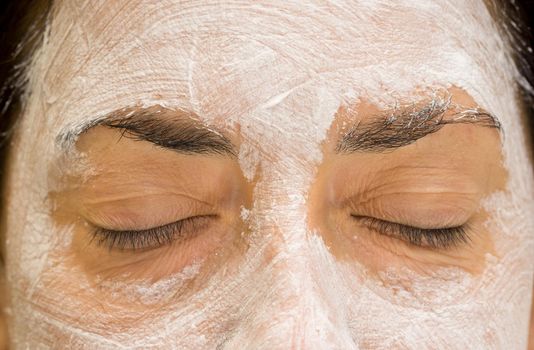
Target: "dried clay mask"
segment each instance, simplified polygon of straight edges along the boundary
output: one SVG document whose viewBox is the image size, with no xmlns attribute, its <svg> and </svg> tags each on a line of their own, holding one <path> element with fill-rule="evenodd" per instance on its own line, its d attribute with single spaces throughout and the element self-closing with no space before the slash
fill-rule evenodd
<svg viewBox="0 0 534 350">
<path fill-rule="evenodd" d="M 6 263 L 10 299 L 9 328 L 12 348 L 325 349 L 525 348 L 533 280 L 533 186 L 514 85 L 519 77 L 510 57 L 510 50 L 482 1 L 367 1 L 358 2 L 238 1 L 218 3 L 206 1 L 61 1 L 56 4 L 42 45 L 28 68 L 29 86 L 26 108 L 12 150 L 8 188 Z"/>
</svg>

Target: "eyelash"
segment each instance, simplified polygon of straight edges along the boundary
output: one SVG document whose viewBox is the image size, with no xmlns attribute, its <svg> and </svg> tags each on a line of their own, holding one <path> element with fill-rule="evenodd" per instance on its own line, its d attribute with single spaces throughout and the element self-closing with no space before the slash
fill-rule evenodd
<svg viewBox="0 0 534 350">
<path fill-rule="evenodd" d="M 470 243 L 467 224 L 459 226 L 444 228 L 439 228 L 425 229 L 397 223 L 382 220 L 371 217 L 366 217 L 351 215 L 356 219 L 372 230 L 386 236 L 400 239 L 414 246 L 438 249 L 449 249 Z"/>
<path fill-rule="evenodd" d="M 96 241 L 97 245 L 106 247 L 110 250 L 130 250 L 153 249 L 168 245 L 179 239 L 184 240 L 195 234 L 199 229 L 198 220 L 204 221 L 208 216 L 194 216 L 165 225 L 144 230 L 111 230 L 99 227 L 93 231 L 91 241 Z M 407 225 L 386 221 L 375 218 L 352 215 L 352 217 L 365 225 L 370 229 L 386 236 L 402 239 L 408 243 L 420 247 L 428 247 L 436 249 L 447 249 L 471 242 L 467 230 L 467 225 L 445 228 L 424 229 Z"/>
<path fill-rule="evenodd" d="M 111 230 L 99 227 L 95 228 L 92 234 L 91 242 L 96 241 L 97 246 L 104 246 L 110 250 L 148 250 L 157 248 L 168 245 L 178 240 L 183 241 L 193 236 L 206 224 L 205 220 L 213 216 L 194 216 L 161 226 L 142 230 Z"/>
</svg>

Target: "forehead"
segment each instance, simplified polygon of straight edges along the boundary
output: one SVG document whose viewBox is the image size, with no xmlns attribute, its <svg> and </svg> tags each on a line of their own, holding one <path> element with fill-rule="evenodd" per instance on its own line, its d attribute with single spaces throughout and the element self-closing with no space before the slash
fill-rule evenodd
<svg viewBox="0 0 534 350">
<path fill-rule="evenodd" d="M 47 113 L 54 129 L 128 106 L 157 104 L 188 109 L 209 120 L 219 119 L 242 124 L 282 123 L 286 118 L 299 119 L 300 124 L 316 125 L 319 121 L 331 117 L 342 101 L 364 99 L 379 104 L 389 104 L 424 90 L 453 85 L 464 87 L 484 108 L 494 94 L 497 77 L 492 67 L 501 63 L 493 53 L 502 44 L 491 19 L 482 1 L 428 1 L 420 4 L 398 0 L 361 2 L 345 1 L 326 2 L 276 1 L 213 3 L 200 1 L 150 2 L 115 1 L 97 2 L 66 2 L 59 4 L 53 16 L 48 43 L 42 50 L 37 69 L 45 80 L 43 96 L 49 102 Z M 278 110 L 266 116 L 262 111 L 274 108 Z"/>
</svg>

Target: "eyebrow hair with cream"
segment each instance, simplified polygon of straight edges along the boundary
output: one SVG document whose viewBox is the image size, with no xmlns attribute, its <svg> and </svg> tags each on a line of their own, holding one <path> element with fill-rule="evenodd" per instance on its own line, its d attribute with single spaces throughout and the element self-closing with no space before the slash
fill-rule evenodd
<svg viewBox="0 0 534 350">
<path fill-rule="evenodd" d="M 346 154 L 358 152 L 380 152 L 405 146 L 415 142 L 419 139 L 436 132 L 446 125 L 451 124 L 471 124 L 501 130 L 501 125 L 497 118 L 482 109 L 463 109 L 449 117 L 445 118 L 446 113 L 450 110 L 450 100 L 433 99 L 430 103 L 421 107 L 414 106 L 402 109 L 396 109 L 392 112 L 372 117 L 351 127 L 342 137 L 335 149 L 337 153 Z"/>
<path fill-rule="evenodd" d="M 143 109 L 121 109 L 113 112 L 89 124 L 82 126 L 80 130 L 63 133 L 58 136 L 58 141 L 64 148 L 80 135 L 97 126 L 101 126 L 121 130 L 122 137 L 149 142 L 157 146 L 184 154 L 191 155 L 195 154 L 200 155 L 221 155 L 236 156 L 235 147 L 229 139 L 219 132 L 202 123 L 194 113 L 181 110 L 166 110 L 150 108 Z"/>
<path fill-rule="evenodd" d="M 169 149 L 185 154 L 208 154 L 236 156 L 237 152 L 231 141 L 219 132 L 210 128 L 200 121 L 199 117 L 192 112 L 181 110 L 171 110 L 148 108 L 141 109 L 118 109 L 90 123 L 80 126 L 77 131 L 73 130 L 58 135 L 58 142 L 63 145 L 73 144 L 77 136 L 98 125 L 121 130 L 122 136 L 136 140 L 147 141 L 163 148 Z M 426 105 L 399 109 L 380 115 L 374 116 L 353 126 L 342 137 L 335 149 L 336 153 L 345 154 L 360 152 L 381 152 L 405 146 L 439 130 L 444 126 L 450 124 L 472 124 L 501 130 L 501 124 L 493 115 L 481 109 L 464 109 L 445 119 L 445 115 L 450 109 L 450 100 L 434 99 Z"/>
</svg>

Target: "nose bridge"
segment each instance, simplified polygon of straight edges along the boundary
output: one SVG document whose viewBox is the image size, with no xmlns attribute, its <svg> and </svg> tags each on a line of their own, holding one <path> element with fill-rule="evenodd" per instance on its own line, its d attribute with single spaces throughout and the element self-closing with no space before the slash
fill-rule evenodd
<svg viewBox="0 0 534 350">
<path fill-rule="evenodd" d="M 238 348 L 271 349 L 356 349 L 343 306 L 346 294 L 332 285 L 338 285 L 335 277 L 330 274 L 333 263 L 319 257 L 317 245 L 321 245 L 320 239 L 316 237 L 310 241 L 296 242 L 287 244 L 283 241 L 276 243 L 275 252 L 267 268 L 261 272 L 261 284 L 266 290 L 253 301 L 246 313 L 245 322 L 241 322 L 226 349 Z"/>
<path fill-rule="evenodd" d="M 280 247 L 274 265 L 274 279 L 276 288 L 271 295 L 270 304 L 278 307 L 272 309 L 273 318 L 279 317 L 280 324 L 270 330 L 276 338 L 281 334 L 285 334 L 285 345 L 292 349 L 314 349 L 335 348 L 343 343 L 351 343 L 350 337 L 346 338 L 348 326 L 345 322 L 345 316 L 335 295 L 331 294 L 328 285 L 334 282 L 332 276 L 322 273 L 329 268 L 322 265 L 328 262 L 320 259 L 308 241 L 291 246 Z"/>
<path fill-rule="evenodd" d="M 305 196 L 301 186 L 305 186 L 306 182 L 287 175 L 265 184 L 260 184 L 255 194 L 255 227 L 259 227 L 262 232 L 256 233 L 266 237 L 269 254 L 266 268 L 260 272 L 261 283 L 268 291 L 260 294 L 247 312 L 247 322 L 241 325 L 226 348 L 230 349 L 234 346 L 246 348 L 293 349 L 355 348 L 351 338 L 340 301 L 340 296 L 333 292 L 332 283 L 336 283 L 334 274 L 327 273 L 333 269 L 334 264 L 320 238 L 309 233 L 307 227 L 307 212 Z"/>
</svg>

